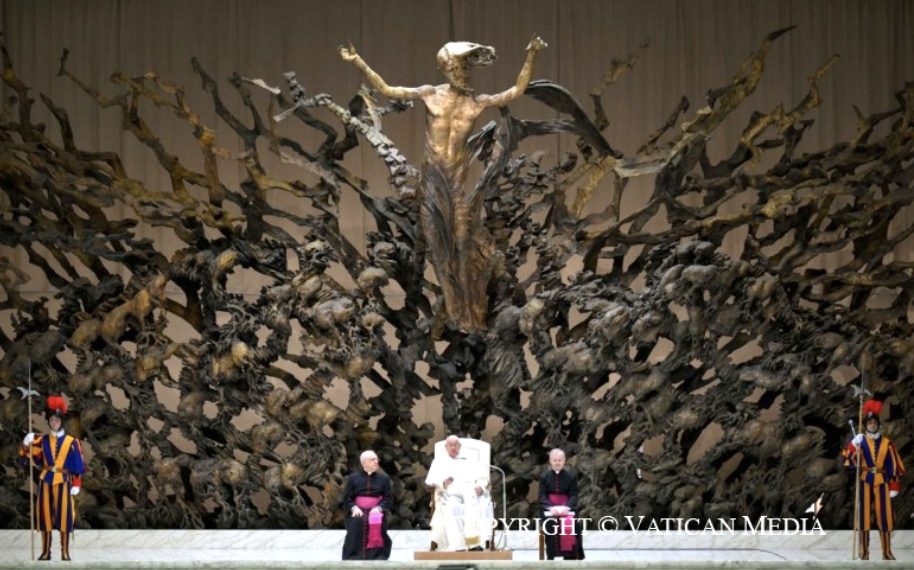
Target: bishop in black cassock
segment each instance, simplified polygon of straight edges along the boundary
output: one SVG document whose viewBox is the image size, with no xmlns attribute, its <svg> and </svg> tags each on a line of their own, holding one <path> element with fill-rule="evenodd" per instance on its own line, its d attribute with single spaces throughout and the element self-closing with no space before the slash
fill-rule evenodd
<svg viewBox="0 0 914 570">
<path fill-rule="evenodd" d="M 542 520 L 547 558 L 551 560 L 558 556 L 568 559 L 584 560 L 584 553 L 582 543 L 582 526 L 573 517 L 577 509 L 577 478 L 575 473 L 565 468 L 565 453 L 559 449 L 553 449 L 549 456 L 550 468 L 545 471 L 540 478 L 539 491 L 539 499 L 542 510 Z"/>
<path fill-rule="evenodd" d="M 390 556 L 392 544 L 388 531 L 388 514 L 390 507 L 391 484 L 388 476 L 378 471 L 379 463 L 377 455 L 372 451 L 364 451 L 360 457 L 362 468 L 348 476 L 344 490 L 342 505 L 347 514 L 345 522 L 346 532 L 342 553 L 342 560 L 387 560 Z"/>
</svg>

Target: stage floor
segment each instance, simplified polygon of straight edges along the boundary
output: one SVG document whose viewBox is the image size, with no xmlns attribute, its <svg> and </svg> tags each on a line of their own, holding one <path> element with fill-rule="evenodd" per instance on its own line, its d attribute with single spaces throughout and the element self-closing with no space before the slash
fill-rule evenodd
<svg viewBox="0 0 914 570">
<path fill-rule="evenodd" d="M 59 562 L 59 543 L 56 535 L 52 562 L 30 562 L 30 544 L 28 531 L 0 531 L 0 569 L 28 567 L 105 568 L 322 568 L 372 566 L 407 568 L 439 568 L 443 563 L 413 561 L 414 551 L 428 549 L 428 533 L 424 531 L 391 531 L 394 548 L 389 562 L 340 562 L 343 531 L 186 531 L 142 530 L 102 531 L 78 530 L 71 544 L 72 563 Z M 508 546 L 513 552 L 514 561 L 448 562 L 450 568 L 510 568 L 514 570 L 556 567 L 571 564 L 583 568 L 675 568 L 680 570 L 706 568 L 852 568 L 862 563 L 850 561 L 850 531 L 826 531 L 825 535 L 762 536 L 756 535 L 662 535 L 636 532 L 592 533 L 585 537 L 586 562 L 539 562 L 536 535 L 531 532 L 511 532 Z M 895 531 L 892 548 L 898 561 L 886 564 L 893 568 L 914 568 L 914 531 Z M 878 537 L 874 531 L 871 536 L 871 564 L 882 563 Z"/>
</svg>

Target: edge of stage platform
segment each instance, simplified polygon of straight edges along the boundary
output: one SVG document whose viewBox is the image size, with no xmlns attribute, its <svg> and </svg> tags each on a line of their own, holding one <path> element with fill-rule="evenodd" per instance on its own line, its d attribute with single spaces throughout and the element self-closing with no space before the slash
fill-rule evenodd
<svg viewBox="0 0 914 570">
<path fill-rule="evenodd" d="M 74 562 L 59 562 L 59 538 L 55 536 L 52 562 L 30 562 L 30 533 L 26 530 L 0 530 L 0 570 L 18 570 L 24 568 L 81 570 L 85 569 L 194 570 L 378 570 L 436 570 L 474 567 L 478 570 L 556 570 L 573 567 L 582 570 L 775 570 L 796 569 L 839 570 L 860 568 L 863 563 L 850 560 L 852 531 L 826 531 L 824 535 L 804 536 L 728 535 L 700 536 L 623 531 L 605 533 L 593 532 L 585 537 L 586 561 L 538 561 L 538 534 L 533 531 L 512 532 L 508 538 L 509 559 L 469 559 L 467 553 L 439 553 L 452 559 L 415 559 L 415 553 L 429 550 L 428 530 L 392 530 L 393 549 L 389 561 L 340 561 L 345 530 L 108 530 L 78 529 L 69 549 Z M 882 563 L 878 539 L 871 536 L 871 567 L 914 568 L 914 530 L 895 530 L 892 541 L 897 562 Z M 470 552 L 469 556 L 490 555 L 501 551 Z"/>
<path fill-rule="evenodd" d="M 513 551 L 509 550 L 485 550 L 481 551 L 415 551 L 413 559 L 417 561 L 421 560 L 442 561 L 456 560 L 463 561 L 504 560 L 513 560 Z"/>
</svg>

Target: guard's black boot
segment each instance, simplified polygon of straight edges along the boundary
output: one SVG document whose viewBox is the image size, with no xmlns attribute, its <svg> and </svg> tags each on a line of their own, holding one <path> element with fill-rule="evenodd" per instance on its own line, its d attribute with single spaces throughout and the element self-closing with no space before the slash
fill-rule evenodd
<svg viewBox="0 0 914 570">
<path fill-rule="evenodd" d="M 50 560 L 51 551 L 52 535 L 51 531 L 41 531 L 42 539 L 42 552 L 38 559 L 42 561 L 46 561 Z"/>
<path fill-rule="evenodd" d="M 891 550 L 891 532 L 880 532 L 880 536 L 882 544 L 883 560 L 896 560 Z"/>
<path fill-rule="evenodd" d="M 70 561 L 69 550 L 69 533 L 65 531 L 61 531 L 61 559 L 64 561 Z"/>
</svg>

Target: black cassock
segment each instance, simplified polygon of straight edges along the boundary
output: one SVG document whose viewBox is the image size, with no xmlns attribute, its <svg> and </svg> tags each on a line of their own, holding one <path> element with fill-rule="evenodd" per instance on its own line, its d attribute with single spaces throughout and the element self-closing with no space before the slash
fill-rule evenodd
<svg viewBox="0 0 914 570">
<path fill-rule="evenodd" d="M 346 514 L 345 527 L 347 531 L 342 550 L 342 560 L 358 560 L 362 559 L 377 560 L 386 560 L 390 556 L 392 544 L 388 532 L 388 520 L 390 505 L 391 486 L 389 477 L 383 473 L 377 472 L 370 475 L 363 471 L 358 471 L 348 476 L 344 490 L 342 506 Z M 368 526 L 369 512 L 366 508 L 362 517 L 353 517 L 351 513 L 353 507 L 356 503 L 356 496 L 380 497 L 382 501 L 377 505 L 382 509 L 384 516 L 382 527 L 383 547 L 367 549 L 369 525 Z"/>
<path fill-rule="evenodd" d="M 558 474 L 553 469 L 549 469 L 542 474 L 539 483 L 539 497 L 544 534 L 547 558 L 552 559 L 559 555 L 567 559 L 584 559 L 584 554 L 582 542 L 582 526 L 579 521 L 575 522 L 576 543 L 573 552 L 560 552 L 559 536 L 560 520 L 554 517 L 545 517 L 542 513 L 557 505 L 550 501 L 549 494 L 554 493 L 567 495 L 566 507 L 577 514 L 577 496 L 578 492 L 576 474 L 564 468 Z"/>
</svg>

